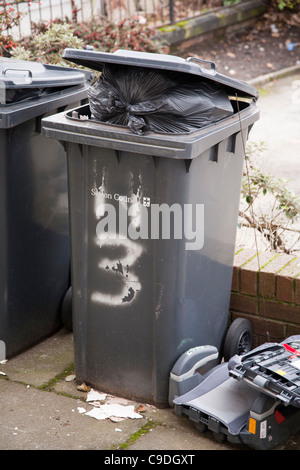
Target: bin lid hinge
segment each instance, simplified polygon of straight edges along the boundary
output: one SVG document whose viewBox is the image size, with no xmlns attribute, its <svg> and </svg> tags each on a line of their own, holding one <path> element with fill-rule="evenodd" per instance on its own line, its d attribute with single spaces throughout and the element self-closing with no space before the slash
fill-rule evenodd
<svg viewBox="0 0 300 470">
<path fill-rule="evenodd" d="M 209 160 L 214 162 L 218 163 L 219 144 L 219 143 L 211 147 L 210 151 Z"/>
<path fill-rule="evenodd" d="M 254 124 L 253 122 L 252 125 L 251 123 L 248 127 L 248 131 L 247 140 L 249 136 L 249 135 Z"/>
<path fill-rule="evenodd" d="M 62 146 L 64 149 L 66 153 L 67 150 L 67 142 L 66 141 L 58 140 L 58 141 Z"/>
<path fill-rule="evenodd" d="M 189 172 L 192 161 L 192 159 L 186 159 L 184 160 L 186 169 L 187 174 Z"/>
<path fill-rule="evenodd" d="M 116 149 L 115 148 L 115 153 L 119 164 L 120 164 L 121 158 L 121 151 Z"/>
<path fill-rule="evenodd" d="M 235 154 L 236 150 L 237 137 L 239 133 L 240 132 L 237 132 L 233 134 L 228 138 L 226 151 L 229 153 Z"/>
<path fill-rule="evenodd" d="M 83 144 L 78 143 L 78 146 L 80 153 L 81 158 L 85 157 L 84 156 L 84 151 Z"/>
<path fill-rule="evenodd" d="M 12 140 L 13 128 L 12 127 L 8 129 L 7 133 L 7 137 L 9 144 Z"/>
<path fill-rule="evenodd" d="M 160 157 L 156 156 L 152 156 L 154 164 L 157 169 L 158 166 Z"/>
</svg>

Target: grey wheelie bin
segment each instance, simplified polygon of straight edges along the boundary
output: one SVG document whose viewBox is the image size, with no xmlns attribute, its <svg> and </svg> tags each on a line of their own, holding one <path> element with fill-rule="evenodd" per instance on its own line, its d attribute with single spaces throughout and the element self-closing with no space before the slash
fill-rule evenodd
<svg viewBox="0 0 300 470">
<path fill-rule="evenodd" d="M 40 133 L 42 117 L 66 109 L 69 105 L 78 106 L 86 102 L 89 77 L 91 73 L 84 73 L 79 70 L 5 58 L 0 58 L 0 218 L 0 344 L 1 360 L 12 357 L 55 331 L 62 325 L 60 317 L 60 305 L 69 286 L 70 261 L 66 155 L 63 147 L 59 142 L 47 139 Z"/>
<path fill-rule="evenodd" d="M 91 112 L 90 104 L 42 120 L 42 132 L 47 136 L 65 142 L 68 164 L 71 239 L 73 323 L 76 378 L 112 394 L 165 406 L 168 402 L 168 380 L 173 364 L 183 352 L 200 345 L 213 344 L 221 353 L 227 329 L 233 260 L 244 155 L 244 143 L 253 124 L 259 117 L 256 91 L 246 83 L 234 80 L 216 72 L 214 66 L 166 55 L 119 51 L 112 54 L 68 49 L 63 52 L 65 58 L 98 71 L 107 65 L 140 67 L 146 73 L 155 70 L 175 72 L 176 76 L 217 84 L 223 87 L 232 107 L 232 114 L 192 132 L 175 133 L 157 132 L 135 133 L 126 126 L 99 121 Z"/>
</svg>

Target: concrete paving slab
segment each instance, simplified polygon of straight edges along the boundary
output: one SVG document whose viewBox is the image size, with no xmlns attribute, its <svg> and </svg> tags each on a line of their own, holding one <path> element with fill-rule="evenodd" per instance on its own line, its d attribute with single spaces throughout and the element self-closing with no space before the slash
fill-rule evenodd
<svg viewBox="0 0 300 470">
<path fill-rule="evenodd" d="M 6 364 L 2 365 L 2 369 L 12 381 L 17 381 L 36 386 L 41 386 L 57 375 L 60 374 L 74 363 L 73 340 L 73 336 L 69 330 L 65 329 L 61 329 L 60 331 L 19 355 L 9 360 Z"/>
<path fill-rule="evenodd" d="M 125 406 L 129 405 L 139 410 L 138 406 L 142 405 L 141 418 L 137 419 L 128 418 L 121 421 L 105 420 L 98 420 L 79 412 L 79 408 L 87 411 L 94 409 L 93 405 L 86 402 L 87 392 L 77 390 L 78 384 L 76 380 L 66 381 L 72 373 L 73 347 L 72 334 L 63 329 L 56 334 L 8 362 L 0 366 L 0 450 L 95 450 L 112 451 L 123 450 L 128 452 L 143 451 L 177 451 L 181 453 L 186 451 L 219 450 L 250 450 L 245 446 L 228 443 L 218 443 L 210 431 L 203 434 L 198 432 L 191 421 L 185 418 L 176 416 L 171 408 L 159 409 L 152 405 L 133 402 L 108 395 L 105 403 L 120 403 Z M 276 448 L 280 449 L 300 450 L 300 432 Z"/>
<path fill-rule="evenodd" d="M 98 421 L 78 412 L 77 407 L 82 406 L 81 402 L 55 393 L 38 390 L 33 387 L 26 387 L 25 385 L 9 381 L 0 380 L 0 407 L 1 411 L 0 424 L 0 450 L 104 450 L 120 445 L 141 428 L 140 420 L 127 419 L 117 424 L 109 421 Z"/>
</svg>

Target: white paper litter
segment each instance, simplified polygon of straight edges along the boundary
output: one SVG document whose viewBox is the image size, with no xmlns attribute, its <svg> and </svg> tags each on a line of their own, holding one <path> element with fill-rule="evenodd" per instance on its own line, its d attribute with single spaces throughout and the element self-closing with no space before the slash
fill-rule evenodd
<svg viewBox="0 0 300 470">
<path fill-rule="evenodd" d="M 119 404 L 128 405 L 128 400 L 120 397 L 108 396 L 107 401 L 106 399 L 107 404 Z"/>
<path fill-rule="evenodd" d="M 86 409 L 82 407 L 77 407 L 77 409 L 80 414 L 85 413 L 86 413 Z"/>
<path fill-rule="evenodd" d="M 120 417 L 111 416 L 109 417 L 110 421 L 111 421 L 115 423 L 117 423 L 122 421 L 126 418 Z"/>
<path fill-rule="evenodd" d="M 103 420 L 109 418 L 100 408 L 93 408 L 93 409 L 86 413 L 85 416 L 89 416 L 99 420 Z"/>
<path fill-rule="evenodd" d="M 97 408 L 94 408 L 85 414 L 89 416 L 99 420 L 105 419 L 124 418 L 139 419 L 144 417 L 138 413 L 134 412 L 134 406 L 129 405 L 127 406 L 116 404 L 111 405 L 105 404 Z"/>
<path fill-rule="evenodd" d="M 93 389 L 91 389 L 86 396 L 86 402 L 94 408 L 87 412 L 83 407 L 77 407 L 78 412 L 87 416 L 92 417 L 98 420 L 102 420 L 109 419 L 113 422 L 119 422 L 127 418 L 136 419 L 144 418 L 144 417 L 133 409 L 136 408 L 132 405 L 128 405 L 128 400 L 111 396 L 104 393 L 99 392 Z M 103 401 L 107 399 L 108 402 L 103 404 Z"/>
<path fill-rule="evenodd" d="M 91 389 L 88 393 L 86 399 L 87 402 L 100 401 L 106 400 L 107 394 L 103 393 L 101 393 L 93 389 Z"/>
<path fill-rule="evenodd" d="M 69 376 L 65 377 L 65 381 L 70 382 L 75 380 L 76 378 L 76 376 L 72 374 L 73 375 L 67 375 Z"/>
</svg>

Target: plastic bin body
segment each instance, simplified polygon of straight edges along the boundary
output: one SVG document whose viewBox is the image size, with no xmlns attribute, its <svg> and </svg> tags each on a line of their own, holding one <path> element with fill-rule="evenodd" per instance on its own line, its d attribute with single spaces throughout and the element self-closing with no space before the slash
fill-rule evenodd
<svg viewBox="0 0 300 470">
<path fill-rule="evenodd" d="M 2 359 L 12 357 L 56 330 L 61 325 L 60 310 L 61 302 L 68 288 L 70 280 L 70 250 L 68 208 L 66 156 L 63 147 L 58 141 L 46 139 L 40 132 L 41 118 L 45 115 L 50 115 L 71 105 L 79 105 L 86 98 L 87 88 L 84 75 L 71 87 L 65 81 L 65 88 L 50 90 L 49 94 L 22 101 L 7 103 L 3 100 L 0 106 L 0 221 L 0 240 L 1 250 L 0 273 L 0 339 L 2 347 Z M 4 74 L 6 69 L 10 69 L 10 77 L 17 71 L 30 69 L 31 63 L 4 60 L 0 64 Z M 2 87 L 2 99 L 5 92 L 15 85 L 22 88 L 22 77 L 16 83 L 10 82 Z M 65 71 L 60 68 L 61 82 L 74 74 L 70 71 Z M 51 67 L 45 71 L 50 81 L 52 71 Z"/>
<path fill-rule="evenodd" d="M 240 114 L 188 135 L 134 135 L 125 128 L 71 118 L 73 113 L 62 113 L 42 121 L 43 134 L 67 143 L 72 259 L 73 321 L 76 378 L 106 392 L 163 406 L 168 403 L 168 386 L 169 374 L 175 362 L 182 353 L 192 347 L 207 344 L 214 345 L 221 351 L 227 327 L 234 251 L 244 153 L 243 144 L 254 121 L 258 119 L 258 110 L 254 103 L 242 103 Z M 194 211 L 199 208 L 198 219 L 193 212 L 192 219 L 197 232 L 192 249 L 186 236 L 174 235 L 171 221 L 171 235 L 162 232 L 163 223 L 170 219 L 168 208 L 177 210 L 176 217 L 182 217 L 183 233 L 185 229 L 184 217 L 189 206 Z M 106 215 L 105 209 L 116 213 L 116 225 L 108 224 L 106 238 L 99 238 L 98 224 Z M 151 229 L 158 222 L 152 209 L 154 205 L 168 210 L 161 220 L 159 237 L 151 236 Z M 138 234 L 138 204 L 143 206 L 142 212 L 148 221 L 148 233 Z M 76 110 L 80 115 L 88 114 L 88 106 Z M 186 228 L 192 229 L 191 221 L 186 214 Z M 124 225 L 128 233 L 124 237 Z"/>
</svg>

